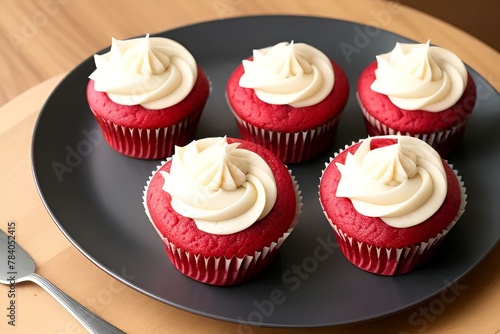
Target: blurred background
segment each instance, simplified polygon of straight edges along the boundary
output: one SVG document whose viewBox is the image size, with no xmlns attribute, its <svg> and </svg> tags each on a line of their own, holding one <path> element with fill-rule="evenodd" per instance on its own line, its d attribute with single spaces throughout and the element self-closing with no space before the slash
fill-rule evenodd
<svg viewBox="0 0 500 334">
<path fill-rule="evenodd" d="M 455 26 L 469 33 L 492 47 L 498 51 L 500 50 L 500 0 L 404 0 L 398 0 L 397 2 L 407 6 L 421 11 L 431 15 Z"/>
</svg>

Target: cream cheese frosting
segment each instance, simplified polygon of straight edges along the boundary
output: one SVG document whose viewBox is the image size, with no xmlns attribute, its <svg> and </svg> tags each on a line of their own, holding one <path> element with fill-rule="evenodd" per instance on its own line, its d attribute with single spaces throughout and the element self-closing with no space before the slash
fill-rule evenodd
<svg viewBox="0 0 500 334">
<path fill-rule="evenodd" d="M 146 36 L 145 37 L 126 40 L 117 40 L 113 38 L 110 51 L 102 55 L 94 55 L 96 70 L 88 77 L 95 81 L 95 90 L 105 92 L 113 102 L 123 105 L 140 105 L 146 109 L 157 110 L 173 106 L 183 100 L 191 91 L 197 79 L 197 64 L 190 52 L 183 46 L 177 42 L 167 38 Z"/>
<path fill-rule="evenodd" d="M 395 47 L 391 52 L 377 56 L 377 67 L 375 71 L 376 79 L 371 86 L 372 90 L 388 96 L 392 103 L 400 108 L 408 110 L 423 110 L 431 112 L 437 112 L 448 109 L 456 103 L 463 94 L 468 80 L 467 70 L 463 62 L 452 52 L 443 48 L 430 45 L 428 40 L 426 44 L 397 43 Z"/>
<path fill-rule="evenodd" d="M 447 178 L 441 157 L 433 148 L 423 141 L 413 137 L 405 136 L 382 136 L 365 139 L 354 154 L 348 153 L 344 164 L 335 163 L 341 174 L 336 196 L 350 198 L 355 209 L 365 216 L 381 218 L 388 225 L 398 228 L 405 228 L 421 223 L 430 217 L 440 208 L 447 194 Z M 397 139 L 398 143 L 370 150 L 370 143 L 375 138 Z"/>
<path fill-rule="evenodd" d="M 271 169 L 265 161 L 257 154 L 251 151 L 239 148 L 239 143 L 228 143 L 226 137 L 207 138 L 192 142 L 184 147 L 177 147 L 173 156 L 170 172 L 160 171 L 165 181 L 163 189 L 172 196 L 171 205 L 176 212 L 186 217 L 192 218 L 199 229 L 208 233 L 222 235 L 235 233 L 244 230 L 267 215 L 275 204 L 277 193 L 276 183 Z"/>
<path fill-rule="evenodd" d="M 244 73 L 241 77 L 239 83 L 241 87 L 253 89 L 257 97 L 266 103 L 278 105 L 289 105 L 296 108 L 309 106 L 319 103 L 329 95 L 334 85 L 334 72 L 329 58 L 319 50 L 307 44 L 301 43 L 292 43 L 285 42 L 279 43 L 271 47 L 253 51 L 253 60 L 243 60 Z"/>
</svg>

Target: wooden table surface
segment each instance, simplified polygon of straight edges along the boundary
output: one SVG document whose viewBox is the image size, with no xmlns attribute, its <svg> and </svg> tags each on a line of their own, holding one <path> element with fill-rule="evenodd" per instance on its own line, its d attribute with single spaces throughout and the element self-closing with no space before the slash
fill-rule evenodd
<svg viewBox="0 0 500 334">
<path fill-rule="evenodd" d="M 500 54 L 466 33 L 436 19 L 397 4 L 378 0 L 321 0 L 311 1 L 289 0 L 230 0 L 166 1 L 28 0 L 24 1 L 2 0 L 0 4 L 0 131 L 0 228 L 6 231 L 11 220 L 16 224 L 16 239 L 35 259 L 38 272 L 90 309 L 128 333 L 303 333 L 305 329 L 247 328 L 189 313 L 154 300 L 122 284 L 91 263 L 63 235 L 50 218 L 39 197 L 31 173 L 30 146 L 34 124 L 43 103 L 62 76 L 92 54 L 110 44 L 111 36 L 119 39 L 161 31 L 198 22 L 250 15 L 271 14 L 294 14 L 338 18 L 377 26 L 419 41 L 430 39 L 434 43 L 450 49 L 482 75 L 496 90 L 500 90 Z M 500 251 L 497 246 L 474 270 L 459 282 L 462 288 L 455 299 L 438 312 L 427 312 L 433 300 L 382 319 L 346 326 L 308 329 L 307 333 L 500 333 Z M 9 287 L 0 286 L 0 333 L 85 333 L 83 327 L 43 290 L 31 282 L 16 285 L 16 327 L 8 325 Z"/>
</svg>

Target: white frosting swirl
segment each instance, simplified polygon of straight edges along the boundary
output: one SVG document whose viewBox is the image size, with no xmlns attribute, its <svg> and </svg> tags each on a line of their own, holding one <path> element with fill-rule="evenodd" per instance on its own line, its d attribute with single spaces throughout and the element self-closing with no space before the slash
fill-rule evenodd
<svg viewBox="0 0 500 334">
<path fill-rule="evenodd" d="M 170 172 L 161 172 L 165 180 L 163 190 L 169 193 L 172 198 L 171 205 L 176 212 L 182 215 L 193 219 L 200 230 L 208 233 L 221 235 L 234 233 L 244 230 L 267 215 L 274 205 L 277 194 L 277 189 L 273 173 L 265 161 L 257 154 L 248 150 L 238 148 L 239 143 L 227 144 L 226 136 L 222 138 L 207 138 L 192 142 L 185 147 L 177 147 L 172 159 Z"/>
<path fill-rule="evenodd" d="M 319 103 L 330 94 L 334 84 L 334 75 L 333 68 L 329 59 L 324 53 L 309 45 L 302 43 L 292 43 L 283 42 L 271 47 L 253 51 L 253 61 L 243 60 L 244 73 L 240 79 L 239 83 L 241 87 L 252 88 L 259 99 L 269 104 L 282 105 L 290 105 L 296 108 L 309 106 Z"/>
<path fill-rule="evenodd" d="M 191 91 L 197 79 L 197 65 L 195 60 L 188 50 L 179 43 L 167 38 L 152 37 L 146 34 L 145 38 L 139 38 L 127 40 L 117 40 L 113 38 L 110 52 L 100 55 L 94 55 L 96 70 L 88 77 L 95 81 L 95 90 L 105 92 L 113 102 L 123 105 L 140 105 L 147 109 L 155 110 L 170 107 L 182 101 Z"/>
<path fill-rule="evenodd" d="M 381 218 L 386 224 L 398 228 L 404 228 L 416 225 L 424 221 L 434 214 L 442 204 L 447 194 L 447 176 L 440 156 L 433 148 L 423 141 L 413 137 L 405 136 L 382 136 L 369 138 L 363 141 L 354 154 L 348 153 L 344 166 L 338 162 L 336 165 L 341 173 L 336 196 L 350 198 L 355 209 L 365 216 Z M 370 150 L 370 141 L 375 138 L 397 139 L 398 143 Z"/>
<path fill-rule="evenodd" d="M 377 68 L 375 72 L 376 79 L 370 87 L 374 91 L 387 95 L 393 104 L 400 108 L 410 110 L 423 110 L 431 112 L 438 112 L 449 108 L 459 100 L 465 89 L 468 77 L 465 65 L 453 52 L 440 47 L 430 46 L 429 41 L 424 44 L 407 44 L 397 43 L 395 47 L 391 52 L 377 56 Z"/>
</svg>

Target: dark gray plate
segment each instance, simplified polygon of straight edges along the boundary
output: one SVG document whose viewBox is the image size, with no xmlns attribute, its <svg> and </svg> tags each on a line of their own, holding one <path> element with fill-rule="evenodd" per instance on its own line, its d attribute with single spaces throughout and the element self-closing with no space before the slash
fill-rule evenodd
<svg viewBox="0 0 500 334">
<path fill-rule="evenodd" d="M 223 320 L 248 324 L 285 327 L 306 327 L 354 323 L 390 314 L 415 305 L 437 294 L 475 267 L 498 242 L 500 233 L 498 198 L 500 194 L 500 131 L 499 94 L 475 72 L 470 70 L 478 88 L 479 101 L 467 129 L 463 145 L 450 160 L 460 172 L 467 186 L 469 202 L 464 216 L 444 241 L 438 253 L 428 264 L 408 274 L 398 277 L 383 277 L 364 272 L 346 261 L 334 241 L 333 233 L 322 213 L 317 197 L 317 186 L 324 163 L 332 153 L 347 144 L 366 136 L 361 113 L 355 101 L 356 81 L 360 72 L 376 55 L 392 49 L 397 41 L 409 41 L 403 37 L 371 27 L 330 19 L 289 16 L 265 16 L 214 21 L 181 28 L 159 34 L 177 40 L 190 50 L 211 79 L 213 89 L 199 126 L 197 137 L 218 136 L 238 136 L 237 128 L 224 99 L 225 83 L 232 70 L 255 49 L 286 41 L 306 42 L 320 49 L 339 63 L 347 73 L 351 84 L 350 100 L 340 121 L 338 135 L 332 147 L 319 158 L 308 163 L 291 166 L 302 189 L 304 208 L 298 226 L 282 247 L 274 264 L 257 279 L 239 286 L 227 288 L 213 287 L 196 282 L 177 272 L 167 259 L 162 243 L 144 213 L 140 198 L 146 181 L 158 162 L 132 159 L 116 153 L 104 142 L 86 102 L 85 91 L 88 76 L 95 67 L 91 56 L 70 73 L 54 91 L 43 107 L 34 132 L 32 150 L 34 176 L 41 196 L 50 214 L 63 233 L 85 256 L 110 275 L 149 296 L 187 311 Z"/>
</svg>

